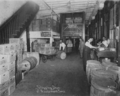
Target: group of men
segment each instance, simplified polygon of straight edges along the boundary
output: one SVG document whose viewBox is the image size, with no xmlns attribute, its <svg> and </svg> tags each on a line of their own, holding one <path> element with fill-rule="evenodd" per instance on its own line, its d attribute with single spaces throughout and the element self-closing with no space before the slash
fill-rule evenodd
<svg viewBox="0 0 120 96">
<path fill-rule="evenodd" d="M 106 48 L 109 47 L 110 41 L 110 40 L 104 37 L 102 39 L 104 40 L 98 40 L 97 45 L 98 46 L 93 46 L 91 43 L 93 42 L 93 38 L 89 38 L 85 43 L 84 46 L 84 50 L 82 50 L 83 64 L 84 71 L 86 71 L 86 64 L 87 60 L 90 60 L 91 50 L 92 49 L 96 49 L 102 47 Z"/>
</svg>

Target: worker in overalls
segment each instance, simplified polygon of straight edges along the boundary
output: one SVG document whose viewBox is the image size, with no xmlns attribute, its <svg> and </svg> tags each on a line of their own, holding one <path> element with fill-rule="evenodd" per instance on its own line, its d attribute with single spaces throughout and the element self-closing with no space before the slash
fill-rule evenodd
<svg viewBox="0 0 120 96">
<path fill-rule="evenodd" d="M 86 70 L 86 66 L 87 60 L 90 60 L 91 49 L 96 48 L 94 49 L 99 48 L 94 46 L 91 44 L 93 42 L 93 38 L 89 38 L 87 42 L 85 44 L 83 52 L 83 68 L 85 72 Z"/>
</svg>

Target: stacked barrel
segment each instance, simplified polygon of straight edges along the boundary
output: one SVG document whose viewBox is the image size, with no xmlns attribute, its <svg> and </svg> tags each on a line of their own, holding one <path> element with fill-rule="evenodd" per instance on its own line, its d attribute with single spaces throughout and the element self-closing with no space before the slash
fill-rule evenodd
<svg viewBox="0 0 120 96">
<path fill-rule="evenodd" d="M 27 72 L 31 70 L 37 66 L 38 64 L 39 66 L 39 59 L 40 61 L 39 57 L 39 53 L 37 52 L 24 52 L 23 57 L 23 62 L 22 60 L 20 69 L 23 73 L 24 71 Z"/>
<path fill-rule="evenodd" d="M 112 62 L 108 59 L 102 59 L 102 61 L 101 62 L 96 60 L 89 60 L 87 61 L 86 70 L 87 79 L 89 83 L 90 87 L 90 96 L 119 96 L 120 92 L 117 90 L 119 90 L 120 74 L 120 67 L 117 66 L 117 64 Z"/>
<path fill-rule="evenodd" d="M 10 38 L 9 41 L 10 44 L 15 44 L 16 60 L 15 63 L 16 63 L 15 68 L 15 72 L 16 86 L 22 79 L 22 73 L 20 69 L 19 68 L 21 61 L 22 63 L 23 57 L 24 47 L 24 43 L 22 38 Z"/>
<path fill-rule="evenodd" d="M 1 45 L 0 46 L 0 96 L 7 96 L 14 92 L 16 84 L 15 79 L 15 63 L 16 57 L 15 48 L 15 44 L 3 44 Z"/>
</svg>

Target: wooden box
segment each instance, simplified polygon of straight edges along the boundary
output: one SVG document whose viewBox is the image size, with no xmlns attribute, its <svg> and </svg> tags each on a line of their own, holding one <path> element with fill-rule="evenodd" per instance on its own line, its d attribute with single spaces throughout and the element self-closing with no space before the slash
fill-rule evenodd
<svg viewBox="0 0 120 96">
<path fill-rule="evenodd" d="M 10 44 L 10 53 L 15 53 L 16 49 L 16 44 Z"/>
<path fill-rule="evenodd" d="M 15 84 L 15 76 L 14 76 L 10 78 L 9 81 L 9 85 L 13 84 L 14 82 Z"/>
<path fill-rule="evenodd" d="M 9 78 L 11 78 L 11 77 L 15 76 L 15 68 L 11 68 L 13 69 L 9 70 Z"/>
<path fill-rule="evenodd" d="M 8 55 L 0 55 L 0 65 L 5 64 L 7 64 Z"/>
<path fill-rule="evenodd" d="M 8 96 L 9 95 L 8 92 L 8 88 L 5 89 L 1 91 L 0 92 L 0 96 Z"/>
<path fill-rule="evenodd" d="M 1 84 L 0 85 L 0 91 L 4 90 L 4 89 L 8 88 L 9 84 L 9 81 L 7 81 Z"/>
<path fill-rule="evenodd" d="M 9 71 L 6 72 L 0 75 L 0 84 L 4 83 L 8 81 L 9 81 Z"/>
<path fill-rule="evenodd" d="M 23 39 L 21 38 L 10 38 L 9 41 L 9 43 L 15 43 L 19 44 L 23 42 Z"/>
<path fill-rule="evenodd" d="M 3 44 L 1 45 L 0 46 L 0 54 L 10 54 L 10 44 Z"/>
<path fill-rule="evenodd" d="M 12 70 L 10 69 L 15 68 L 15 61 L 8 63 L 8 70 Z"/>
<path fill-rule="evenodd" d="M 9 85 L 8 90 L 8 95 L 10 95 L 15 91 L 16 87 L 15 81 L 13 84 Z"/>
<path fill-rule="evenodd" d="M 0 66 L 0 75 L 6 72 L 7 72 L 8 68 L 8 64 L 3 64 L 1 65 Z"/>
</svg>

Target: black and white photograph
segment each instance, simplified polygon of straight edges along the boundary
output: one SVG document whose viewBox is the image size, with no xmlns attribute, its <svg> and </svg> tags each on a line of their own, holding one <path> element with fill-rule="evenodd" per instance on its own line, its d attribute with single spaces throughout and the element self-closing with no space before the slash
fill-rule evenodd
<svg viewBox="0 0 120 96">
<path fill-rule="evenodd" d="M 0 0 L 0 96 L 120 96 L 120 29 L 120 0 Z"/>
</svg>

